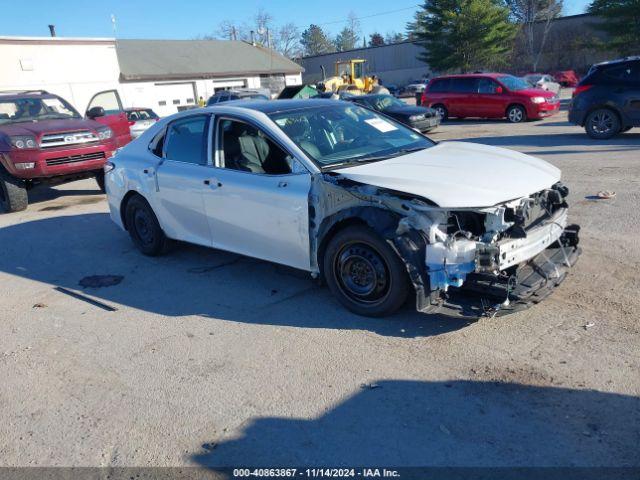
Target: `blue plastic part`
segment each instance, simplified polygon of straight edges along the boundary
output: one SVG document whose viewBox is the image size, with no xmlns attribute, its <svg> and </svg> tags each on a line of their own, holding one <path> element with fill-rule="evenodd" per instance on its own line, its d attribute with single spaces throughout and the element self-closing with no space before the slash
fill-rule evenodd
<svg viewBox="0 0 640 480">
<path fill-rule="evenodd" d="M 469 263 L 444 265 L 442 264 L 426 264 L 430 280 L 431 291 L 439 289 L 446 291 L 449 286 L 460 287 L 464 282 L 468 274 L 475 271 L 475 262 L 467 262 Z"/>
</svg>

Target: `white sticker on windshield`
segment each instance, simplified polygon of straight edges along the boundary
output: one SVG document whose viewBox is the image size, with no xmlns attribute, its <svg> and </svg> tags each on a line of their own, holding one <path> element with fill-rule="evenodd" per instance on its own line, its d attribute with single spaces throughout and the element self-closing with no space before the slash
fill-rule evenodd
<svg viewBox="0 0 640 480">
<path fill-rule="evenodd" d="M 368 119 L 364 121 L 379 131 L 384 133 L 392 131 L 397 130 L 397 127 L 390 123 L 384 120 L 378 118 Z"/>
</svg>

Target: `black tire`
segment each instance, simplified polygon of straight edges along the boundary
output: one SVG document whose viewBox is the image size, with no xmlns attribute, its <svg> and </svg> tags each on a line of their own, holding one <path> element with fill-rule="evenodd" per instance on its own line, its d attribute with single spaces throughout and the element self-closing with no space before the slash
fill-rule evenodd
<svg viewBox="0 0 640 480">
<path fill-rule="evenodd" d="M 0 165 L 0 211 L 6 213 L 16 212 L 25 210 L 28 205 L 28 197 L 26 187 L 23 181 L 12 176 Z"/>
<path fill-rule="evenodd" d="M 526 111 L 524 107 L 520 105 L 512 105 L 507 108 L 506 115 L 507 120 L 511 123 L 521 123 L 527 121 L 527 116 Z"/>
<path fill-rule="evenodd" d="M 335 297 L 349 310 L 359 315 L 371 317 L 381 317 L 393 314 L 405 303 L 410 289 L 406 269 L 402 261 L 388 244 L 369 227 L 357 225 L 339 231 L 328 243 L 323 260 L 323 273 L 329 288 Z"/>
<path fill-rule="evenodd" d="M 588 136 L 594 139 L 609 139 L 621 132 L 621 124 L 618 115 L 612 110 L 608 108 L 600 108 L 589 113 L 585 121 L 585 130 Z"/>
<path fill-rule="evenodd" d="M 102 193 L 106 193 L 105 180 L 105 176 L 104 171 L 100 171 L 96 173 L 96 177 L 95 177 L 97 184 L 99 188 Z"/>
<path fill-rule="evenodd" d="M 144 254 L 150 256 L 157 256 L 167 252 L 169 245 L 169 240 L 164 233 L 160 226 L 156 216 L 148 202 L 141 195 L 136 195 L 129 200 L 126 205 L 125 218 L 127 229 L 135 246 Z"/>
<path fill-rule="evenodd" d="M 448 117 L 448 111 L 446 107 L 442 104 L 436 104 L 431 107 L 432 108 L 439 114 L 441 118 L 441 122 L 447 121 Z"/>
</svg>

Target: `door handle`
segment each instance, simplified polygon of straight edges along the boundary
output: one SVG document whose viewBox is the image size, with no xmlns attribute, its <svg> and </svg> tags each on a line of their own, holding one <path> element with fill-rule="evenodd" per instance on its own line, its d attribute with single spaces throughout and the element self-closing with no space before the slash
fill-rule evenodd
<svg viewBox="0 0 640 480">
<path fill-rule="evenodd" d="M 280 188 L 284 188 L 288 186 L 288 183 L 285 181 L 281 181 L 278 183 L 278 187 Z"/>
</svg>

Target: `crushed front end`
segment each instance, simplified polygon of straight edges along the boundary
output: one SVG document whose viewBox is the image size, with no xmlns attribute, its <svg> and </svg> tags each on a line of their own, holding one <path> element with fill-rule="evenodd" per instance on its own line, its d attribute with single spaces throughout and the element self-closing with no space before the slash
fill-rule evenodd
<svg viewBox="0 0 640 480">
<path fill-rule="evenodd" d="M 527 307 L 540 301 L 562 282 L 580 255 L 578 226 L 568 224 L 567 188 L 561 182 L 527 197 L 515 199 L 490 207 L 466 208 L 443 208 L 425 199 L 347 180 L 337 175 L 326 175 L 320 184 L 323 194 L 313 198 L 324 200 L 316 202 L 314 225 L 321 227 L 312 232 L 312 238 L 319 238 L 334 223 L 348 216 L 359 217 L 386 239 L 403 260 L 415 289 L 417 310 L 426 313 L 446 310 L 451 314 L 466 316 L 501 315 Z"/>
<path fill-rule="evenodd" d="M 425 267 L 429 288 L 422 299 L 418 299 L 418 310 L 426 312 L 437 306 L 453 309 L 462 315 L 499 315 L 524 308 L 540 301 L 565 279 L 568 271 L 576 262 L 581 252 L 579 246 L 579 226 L 568 224 L 567 188 L 558 182 L 550 188 L 530 196 L 487 208 L 454 210 L 450 211 L 431 207 L 414 206 L 414 211 L 399 223 L 407 229 L 418 227 L 427 235 Z"/>
</svg>

